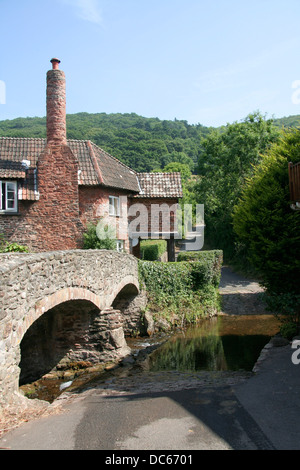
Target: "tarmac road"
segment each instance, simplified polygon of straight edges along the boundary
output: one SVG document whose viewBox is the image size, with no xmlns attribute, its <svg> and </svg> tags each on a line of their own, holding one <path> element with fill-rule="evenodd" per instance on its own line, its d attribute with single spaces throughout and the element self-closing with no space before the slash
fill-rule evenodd
<svg viewBox="0 0 300 470">
<path fill-rule="evenodd" d="M 132 389 L 129 393 L 111 388 L 106 390 L 96 389 L 87 393 L 84 398 L 71 400 L 61 413 L 29 422 L 3 437 L 0 442 L 0 446 L 17 450 L 178 450 L 274 449 L 273 445 L 240 402 L 230 385 L 220 384 L 173 390 L 169 383 L 160 383 L 158 392 L 147 392 Z"/>
<path fill-rule="evenodd" d="M 292 348 L 288 346 L 268 349 L 258 371 L 249 378 L 220 373 L 215 373 L 212 377 L 203 373 L 199 375 L 165 374 L 163 378 L 153 374 L 144 374 L 121 378 L 76 396 L 65 394 L 66 401 L 62 400 L 62 411 L 58 414 L 31 421 L 4 435 L 0 441 L 0 446 L 17 450 L 102 450 L 106 451 L 155 450 L 187 451 L 202 450 L 300 450 L 300 365 L 293 364 L 291 360 Z"/>
</svg>

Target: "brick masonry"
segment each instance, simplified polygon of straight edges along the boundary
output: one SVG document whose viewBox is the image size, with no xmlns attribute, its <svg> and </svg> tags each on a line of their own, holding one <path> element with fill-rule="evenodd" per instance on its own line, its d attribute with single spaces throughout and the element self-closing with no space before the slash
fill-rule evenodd
<svg viewBox="0 0 300 470">
<path fill-rule="evenodd" d="M 66 103 L 65 76 L 64 72 L 54 68 L 47 73 L 47 144 L 39 158 L 37 166 L 37 185 L 39 193 L 39 199 L 33 202 L 29 201 L 19 201 L 18 214 L 0 215 L 0 232 L 5 234 L 6 239 L 27 245 L 31 251 L 71 250 L 81 247 L 84 228 L 81 223 L 79 215 L 78 161 L 67 144 L 66 133 Z"/>
<path fill-rule="evenodd" d="M 118 190 L 112 188 L 96 187 L 79 187 L 79 201 L 80 219 L 82 226 L 86 227 L 90 223 L 96 224 L 100 221 L 105 219 L 109 226 L 115 228 L 116 238 L 125 242 L 124 243 L 126 252 L 129 252 L 128 225 L 128 208 L 130 199 L 127 196 L 127 192 Z M 109 196 L 120 197 L 120 216 L 109 216 Z"/>
<path fill-rule="evenodd" d="M 154 198 L 149 199 L 145 198 L 133 197 L 131 201 L 129 213 L 130 222 L 135 221 L 133 226 L 137 226 L 139 230 L 148 232 L 148 233 L 161 231 L 164 232 L 173 232 L 177 230 L 176 221 L 176 208 L 178 203 L 178 199 Z M 140 208 L 140 213 L 136 211 Z"/>
<path fill-rule="evenodd" d="M 65 75 L 63 71 L 56 69 L 47 71 L 47 143 L 56 144 L 56 143 L 66 145 L 67 141 L 66 134 L 66 84 Z"/>
<path fill-rule="evenodd" d="M 128 352 L 123 332 L 129 333 L 140 328 L 140 312 L 146 301 L 145 296 L 139 293 L 138 270 L 138 262 L 134 256 L 105 250 L 72 250 L 61 252 L 53 252 L 34 254 L 20 254 L 0 255 L 0 297 L 1 301 L 0 322 L 0 401 L 7 403 L 18 396 L 21 353 L 21 344 L 24 337 L 35 337 L 38 326 L 37 320 L 41 320 L 49 334 L 50 343 L 57 334 L 61 339 L 68 330 L 69 341 L 71 335 L 74 340 L 71 344 L 63 341 L 51 360 L 79 360 L 102 361 L 123 356 Z M 39 354 L 30 352 L 30 347 L 25 345 L 24 350 L 33 355 L 32 365 L 22 356 L 25 374 L 30 377 L 30 370 L 46 367 L 44 359 L 39 361 Z M 58 306 L 62 307 L 65 317 L 61 314 L 56 316 Z M 126 308 L 122 314 L 122 303 L 126 299 Z M 134 304 L 134 311 L 131 317 L 130 302 Z M 68 323 L 63 327 L 63 320 Z"/>
</svg>

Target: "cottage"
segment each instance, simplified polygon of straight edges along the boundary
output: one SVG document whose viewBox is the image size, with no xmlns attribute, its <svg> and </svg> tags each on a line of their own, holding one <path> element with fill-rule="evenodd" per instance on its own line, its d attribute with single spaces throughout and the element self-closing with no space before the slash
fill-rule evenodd
<svg viewBox="0 0 300 470">
<path fill-rule="evenodd" d="M 88 223 L 103 221 L 114 228 L 120 250 L 138 253 L 139 238 L 151 237 L 154 231 L 155 238 L 162 237 L 168 239 L 170 258 L 173 258 L 173 241 L 176 236 L 177 206 L 182 194 L 180 173 L 137 173 L 90 141 L 68 140 L 66 130 L 66 107 L 65 74 L 59 68 L 59 59 L 52 59 L 52 69 L 47 72 L 47 139 L 0 137 L 0 231 L 7 240 L 27 245 L 33 251 L 44 251 L 78 249 L 82 247 L 83 235 Z"/>
</svg>

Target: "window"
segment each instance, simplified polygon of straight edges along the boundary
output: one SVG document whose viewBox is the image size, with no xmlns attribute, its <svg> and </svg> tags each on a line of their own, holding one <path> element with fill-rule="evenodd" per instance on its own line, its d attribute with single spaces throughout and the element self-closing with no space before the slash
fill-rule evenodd
<svg viewBox="0 0 300 470">
<path fill-rule="evenodd" d="M 117 251 L 120 252 L 124 252 L 124 241 L 122 240 L 117 240 Z"/>
<path fill-rule="evenodd" d="M 119 197 L 109 196 L 109 215 L 114 216 L 120 216 L 120 201 Z"/>
<path fill-rule="evenodd" d="M 17 212 L 17 182 L 11 181 L 1 181 L 0 179 L 0 193 L 1 197 L 0 202 L 0 211 L 11 212 Z"/>
</svg>

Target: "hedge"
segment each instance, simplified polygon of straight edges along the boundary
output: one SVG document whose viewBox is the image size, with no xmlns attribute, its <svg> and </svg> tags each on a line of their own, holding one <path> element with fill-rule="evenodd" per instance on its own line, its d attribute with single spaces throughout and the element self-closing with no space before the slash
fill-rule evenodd
<svg viewBox="0 0 300 470">
<path fill-rule="evenodd" d="M 167 250 L 167 244 L 166 240 L 143 240 L 140 244 L 141 258 L 144 260 L 153 261 L 157 261 Z"/>
<path fill-rule="evenodd" d="M 180 252 L 176 261 L 181 262 L 185 261 L 201 263 L 203 265 L 203 269 L 207 271 L 207 276 L 209 276 L 213 285 L 218 286 L 220 281 L 221 273 L 221 269 L 223 261 L 223 250 L 214 250 L 210 251 L 200 251 Z"/>
<path fill-rule="evenodd" d="M 211 252 L 199 257 L 199 260 L 187 261 L 181 261 L 173 263 L 167 263 L 147 261 L 139 261 L 139 268 L 140 282 L 147 292 L 149 303 L 149 308 L 152 312 L 157 312 L 160 317 L 169 317 L 170 321 L 175 318 L 181 323 L 193 323 L 199 318 L 217 313 L 219 309 L 219 298 L 218 287 L 221 273 L 222 255 L 222 251 L 217 252 Z"/>
</svg>

